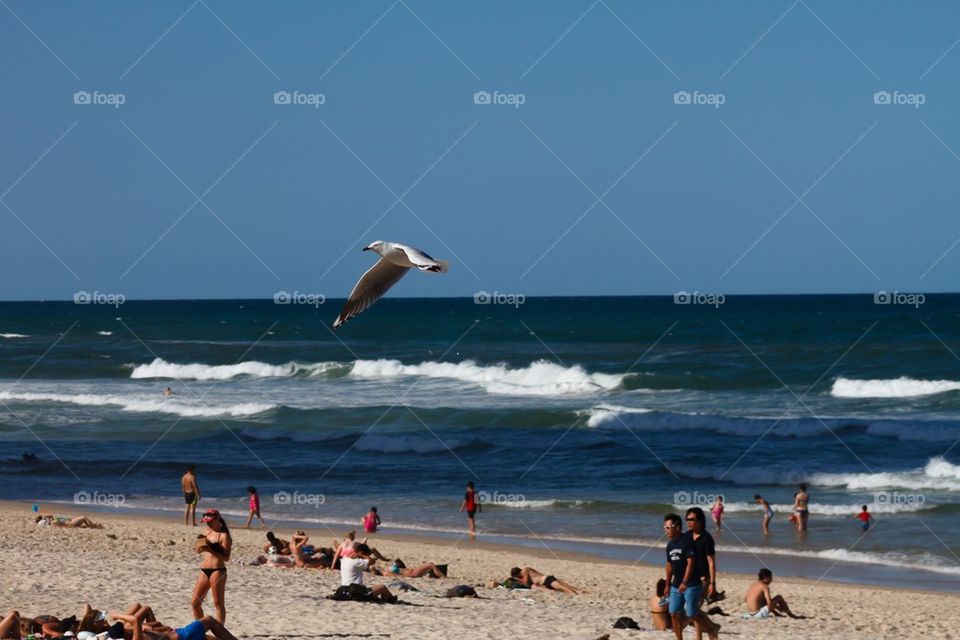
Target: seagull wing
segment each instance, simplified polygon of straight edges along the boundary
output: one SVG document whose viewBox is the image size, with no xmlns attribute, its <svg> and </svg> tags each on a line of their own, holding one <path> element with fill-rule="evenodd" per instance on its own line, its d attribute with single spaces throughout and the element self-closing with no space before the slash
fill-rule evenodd
<svg viewBox="0 0 960 640">
<path fill-rule="evenodd" d="M 444 260 L 439 260 L 435 259 L 422 250 L 394 242 L 394 246 L 400 249 L 405 253 L 407 257 L 419 270 L 424 271 L 437 273 L 449 271 L 449 263 Z"/>
<path fill-rule="evenodd" d="M 355 286 L 342 310 L 333 325 L 335 329 L 371 306 L 408 272 L 409 267 L 398 266 L 382 258 L 375 265 L 365 272 Z"/>
</svg>

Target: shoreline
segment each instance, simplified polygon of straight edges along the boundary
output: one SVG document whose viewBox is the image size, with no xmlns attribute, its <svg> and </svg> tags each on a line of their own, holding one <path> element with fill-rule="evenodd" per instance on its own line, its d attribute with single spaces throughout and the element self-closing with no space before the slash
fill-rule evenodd
<svg viewBox="0 0 960 640">
<path fill-rule="evenodd" d="M 724 548 L 715 532 L 711 532 L 718 541 L 718 564 L 722 575 L 747 580 L 755 580 L 756 572 L 762 565 L 771 568 L 777 577 L 809 585 L 825 583 L 868 589 L 893 590 L 921 594 L 941 594 L 960 595 L 960 582 L 955 575 L 897 567 L 799 555 L 794 556 L 788 551 L 770 553 L 765 559 L 762 552 Z M 469 540 L 466 535 L 442 531 L 429 532 L 395 527 L 382 527 L 372 539 L 444 547 L 457 547 L 462 544 L 479 550 L 522 554 L 544 559 L 558 558 L 579 562 L 600 563 L 618 566 L 635 566 L 640 564 L 647 568 L 662 570 L 662 563 L 656 560 L 663 554 L 663 544 L 621 543 L 611 540 L 591 541 L 532 535 L 483 534 L 482 527 L 475 540 Z M 33 504 L 56 506 L 56 511 L 71 515 L 97 514 L 107 520 L 123 518 L 129 515 L 167 523 L 178 524 L 183 511 L 130 507 L 86 507 L 70 503 L 0 500 L 0 509 L 14 507 L 29 512 Z M 355 525 L 332 521 L 328 522 L 280 518 L 275 520 L 265 529 L 321 531 L 338 536 L 351 529 L 359 529 L 359 522 Z M 912 583 L 925 581 L 933 584 L 927 588 L 919 587 Z M 232 520 L 239 517 L 222 509 L 223 514 Z M 262 531 L 254 526 L 248 531 Z"/>
</svg>

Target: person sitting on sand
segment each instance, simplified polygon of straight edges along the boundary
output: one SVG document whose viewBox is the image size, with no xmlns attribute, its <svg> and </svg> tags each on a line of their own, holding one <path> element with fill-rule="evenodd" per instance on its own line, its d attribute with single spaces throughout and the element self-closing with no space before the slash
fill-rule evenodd
<svg viewBox="0 0 960 640">
<path fill-rule="evenodd" d="M 264 545 L 264 552 L 268 554 L 271 547 L 275 549 L 274 553 L 282 555 L 292 555 L 292 550 L 290 546 L 290 542 L 286 540 L 278 538 L 275 535 L 272 531 L 267 531 L 266 536 L 268 541 L 266 545 Z"/>
<path fill-rule="evenodd" d="M 72 518 L 68 516 L 46 514 L 42 515 L 38 515 L 35 520 L 36 524 L 43 526 L 58 526 L 74 528 L 92 528 L 99 529 L 104 528 L 102 524 L 92 521 L 86 516 L 80 516 Z"/>
<path fill-rule="evenodd" d="M 784 598 L 780 595 L 772 596 L 769 587 L 773 579 L 771 570 L 762 567 L 758 573 L 758 580 L 749 586 L 745 595 L 745 602 L 747 610 L 743 617 L 758 619 L 774 616 L 780 617 L 785 614 L 792 618 L 799 619 L 789 608 Z"/>
<path fill-rule="evenodd" d="M 519 580 L 528 587 L 535 589 L 560 591 L 572 595 L 578 595 L 579 591 L 571 585 L 559 580 L 554 575 L 546 575 L 528 566 L 522 568 L 516 567 L 511 568 L 510 573 L 511 577 Z"/>
<path fill-rule="evenodd" d="M 341 587 L 348 587 L 355 584 L 363 588 L 363 596 L 368 596 L 385 603 L 397 603 L 397 597 L 391 593 L 385 585 L 377 585 L 367 588 L 363 581 L 363 572 L 371 568 L 376 561 L 372 554 L 372 550 L 366 543 L 356 543 L 353 548 L 353 557 L 340 557 Z"/>
<path fill-rule="evenodd" d="M 432 563 L 425 563 L 409 569 L 401 559 L 396 558 L 389 567 L 381 569 L 375 567 L 371 567 L 371 571 L 376 575 L 387 576 L 399 576 L 413 578 L 417 578 L 425 576 L 433 578 L 443 578 L 447 577 L 447 565 L 440 565 Z"/>
<path fill-rule="evenodd" d="M 129 640 L 206 640 L 207 631 L 219 640 L 238 640 L 217 619 L 211 616 L 204 616 L 180 628 L 175 629 L 159 622 L 154 615 L 150 607 L 136 604 L 125 613 L 112 613 L 111 618 L 123 624 L 124 628 L 124 636 Z M 133 613 L 128 612 L 133 609 Z"/>
<path fill-rule="evenodd" d="M 667 584 L 666 579 L 660 578 L 656 585 L 656 595 L 650 597 L 649 603 L 652 622 L 655 629 L 661 631 L 672 631 L 672 621 L 668 607 Z"/>
<path fill-rule="evenodd" d="M 347 533 L 342 541 L 338 541 L 334 540 L 335 549 L 331 563 L 332 568 L 338 568 L 338 559 L 345 557 L 357 557 L 355 551 L 356 546 L 362 544 L 367 545 L 367 537 L 359 542 L 355 541 L 356 531 L 351 531 Z M 371 557 L 387 562 L 391 560 L 384 556 L 375 548 L 370 548 Z"/>
</svg>

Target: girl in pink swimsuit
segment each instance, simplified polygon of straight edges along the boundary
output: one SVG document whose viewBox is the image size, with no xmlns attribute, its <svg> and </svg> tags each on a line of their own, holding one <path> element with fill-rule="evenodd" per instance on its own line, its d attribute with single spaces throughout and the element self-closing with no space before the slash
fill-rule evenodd
<svg viewBox="0 0 960 640">
<path fill-rule="evenodd" d="M 712 518 L 715 524 L 716 530 L 718 531 L 722 529 L 722 516 L 724 508 L 723 497 L 722 495 L 718 495 L 711 509 Z"/>
</svg>

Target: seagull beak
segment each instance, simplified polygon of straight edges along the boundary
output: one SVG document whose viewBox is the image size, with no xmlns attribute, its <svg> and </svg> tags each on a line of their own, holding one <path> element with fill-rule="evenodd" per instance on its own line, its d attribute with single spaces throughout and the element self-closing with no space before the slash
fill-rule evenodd
<svg viewBox="0 0 960 640">
<path fill-rule="evenodd" d="M 362 251 L 367 251 L 372 249 L 368 246 L 362 249 Z"/>
</svg>

